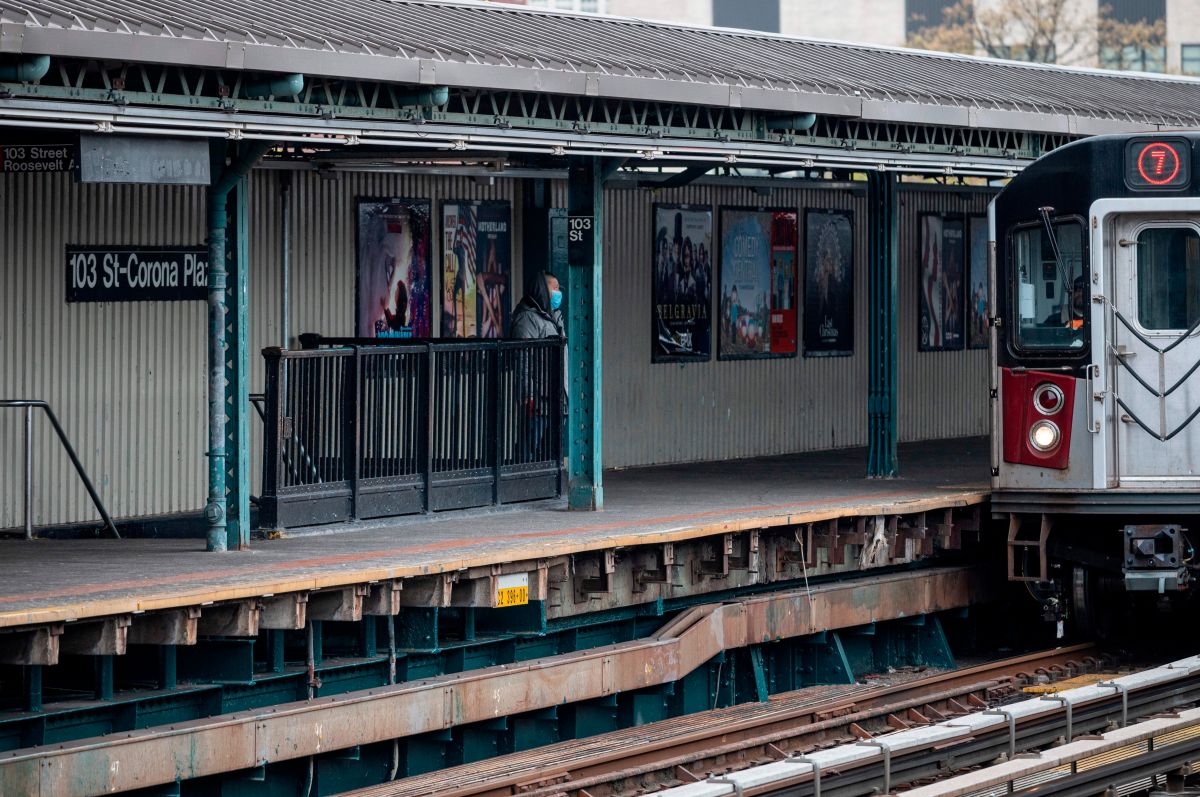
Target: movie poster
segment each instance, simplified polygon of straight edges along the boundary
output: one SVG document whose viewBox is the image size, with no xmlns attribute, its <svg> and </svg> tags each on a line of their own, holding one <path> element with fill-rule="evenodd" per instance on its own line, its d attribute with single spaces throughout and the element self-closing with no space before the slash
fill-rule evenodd
<svg viewBox="0 0 1200 797">
<path fill-rule="evenodd" d="M 504 338 L 508 335 L 511 310 L 511 207 L 508 201 L 465 202 L 445 202 L 442 207 L 442 293 L 441 336 L 446 337 Z"/>
<path fill-rule="evenodd" d="M 933 214 L 922 214 L 919 218 L 919 351 L 959 350 L 963 348 L 964 310 L 964 223 L 962 217 L 945 217 Z"/>
<path fill-rule="evenodd" d="M 854 289 L 853 224 L 851 211 L 807 210 L 805 216 L 806 273 L 805 281 L 804 357 L 851 356 L 854 350 Z"/>
<path fill-rule="evenodd" d="M 653 334 L 652 363 L 671 362 L 709 361 L 711 352 L 712 243 L 712 210 L 708 207 L 656 204 L 653 209 L 654 231 L 653 307 L 652 314 Z"/>
<path fill-rule="evenodd" d="M 429 337 L 431 333 L 431 203 L 423 199 L 360 199 L 357 204 L 357 283 L 356 334 L 361 337 Z"/>
<path fill-rule="evenodd" d="M 797 312 L 796 289 L 798 214 L 794 211 L 725 208 L 721 210 L 719 346 L 718 359 L 733 359 L 794 356 L 797 349 Z"/>
<path fill-rule="evenodd" d="M 988 348 L 990 340 L 987 318 L 989 301 L 988 276 L 988 224 L 986 216 L 970 216 L 968 220 L 968 247 L 970 254 L 969 278 L 966 286 L 967 292 L 967 346 L 973 349 Z"/>
</svg>

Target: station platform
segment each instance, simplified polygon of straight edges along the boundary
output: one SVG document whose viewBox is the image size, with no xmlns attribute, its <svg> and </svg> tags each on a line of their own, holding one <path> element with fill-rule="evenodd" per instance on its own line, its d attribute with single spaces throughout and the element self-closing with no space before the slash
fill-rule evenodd
<svg viewBox="0 0 1200 797">
<path fill-rule="evenodd" d="M 909 514 L 977 505 L 987 498 L 987 439 L 973 438 L 905 445 L 901 449 L 902 477 L 892 480 L 864 480 L 865 450 L 842 450 L 752 460 L 623 470 L 606 473 L 604 512 L 570 513 L 561 504 L 544 502 L 495 511 L 427 516 L 374 526 L 335 526 L 279 539 L 255 541 L 249 550 L 224 554 L 205 553 L 197 540 L 56 540 L 0 541 L 0 628 L 56 623 L 256 597 L 458 572 L 518 562 L 547 562 L 559 557 L 639 546 L 679 543 L 755 529 L 811 524 L 844 518 Z"/>
</svg>

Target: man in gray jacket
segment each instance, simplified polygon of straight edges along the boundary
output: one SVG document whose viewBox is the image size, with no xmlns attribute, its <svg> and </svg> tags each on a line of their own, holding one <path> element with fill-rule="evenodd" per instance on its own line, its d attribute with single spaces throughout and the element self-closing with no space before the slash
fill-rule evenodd
<svg viewBox="0 0 1200 797">
<path fill-rule="evenodd" d="M 518 339 L 539 339 L 565 336 L 561 307 L 562 295 L 557 278 L 547 272 L 540 270 L 531 275 L 526 284 L 526 293 L 514 312 L 512 322 L 512 337 Z"/>
<path fill-rule="evenodd" d="M 526 432 L 522 435 L 524 445 L 519 447 L 518 457 L 523 462 L 534 462 L 559 459 L 561 453 L 553 450 L 553 436 L 550 432 L 559 421 L 552 411 L 552 394 L 548 395 L 544 393 L 548 385 L 539 386 L 536 374 L 543 373 L 548 363 L 543 358 L 550 353 L 549 349 L 521 353 L 520 382 L 525 395 L 527 418 Z M 511 332 L 513 338 L 530 340 L 566 337 L 561 309 L 562 295 L 557 278 L 547 272 L 540 270 L 530 275 L 526 283 L 526 293 L 513 314 Z M 564 348 L 563 377 L 565 382 L 560 389 L 561 413 L 566 414 L 566 396 L 565 383 L 566 373 Z"/>
</svg>

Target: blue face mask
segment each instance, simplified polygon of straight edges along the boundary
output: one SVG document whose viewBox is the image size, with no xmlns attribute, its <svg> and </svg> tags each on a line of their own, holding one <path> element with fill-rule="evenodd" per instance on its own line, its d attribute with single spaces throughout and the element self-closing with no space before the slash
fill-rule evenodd
<svg viewBox="0 0 1200 797">
<path fill-rule="evenodd" d="M 563 296 L 561 290 L 555 290 L 550 292 L 550 310 L 557 310 L 561 307 Z"/>
</svg>

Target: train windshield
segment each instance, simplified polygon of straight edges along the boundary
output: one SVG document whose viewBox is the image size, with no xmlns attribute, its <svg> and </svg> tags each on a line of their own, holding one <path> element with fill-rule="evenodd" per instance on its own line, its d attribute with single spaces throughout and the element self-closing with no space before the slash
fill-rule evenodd
<svg viewBox="0 0 1200 797">
<path fill-rule="evenodd" d="M 1138 321 L 1145 330 L 1183 330 L 1191 328 L 1200 318 L 1200 235 L 1194 227 L 1150 227 L 1142 230 L 1137 236 L 1137 297 Z"/>
<path fill-rule="evenodd" d="M 1085 254 L 1083 224 L 1077 220 L 1061 220 L 1052 224 L 1058 250 L 1058 258 L 1044 224 L 1018 227 L 1012 234 L 1013 271 L 1016 276 L 1013 303 L 1016 312 L 1015 341 L 1018 348 L 1026 350 L 1081 349 L 1085 346 L 1089 289 L 1084 267 Z"/>
</svg>

